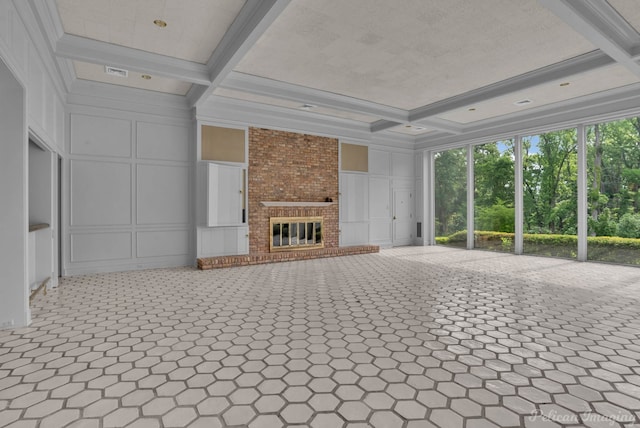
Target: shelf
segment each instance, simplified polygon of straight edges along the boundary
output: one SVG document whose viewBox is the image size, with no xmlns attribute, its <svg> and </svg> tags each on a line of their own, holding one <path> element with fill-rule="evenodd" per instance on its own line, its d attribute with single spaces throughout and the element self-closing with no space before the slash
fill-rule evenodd
<svg viewBox="0 0 640 428">
<path fill-rule="evenodd" d="M 40 224 L 33 224 L 29 225 L 29 232 L 33 232 L 39 230 L 44 229 L 49 227 L 49 224 L 42 223 Z"/>
<path fill-rule="evenodd" d="M 320 202 L 298 201 L 261 201 L 261 205 L 268 207 L 327 207 L 336 204 L 336 202 Z"/>
</svg>

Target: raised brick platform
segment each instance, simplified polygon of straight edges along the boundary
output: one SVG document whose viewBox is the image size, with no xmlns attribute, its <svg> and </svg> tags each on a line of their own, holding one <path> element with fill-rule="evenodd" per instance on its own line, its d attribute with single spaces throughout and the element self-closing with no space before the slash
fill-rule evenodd
<svg viewBox="0 0 640 428">
<path fill-rule="evenodd" d="M 196 259 L 199 270 L 206 270 L 231 267 L 270 263 L 333 257 L 351 255 L 374 253 L 379 252 L 379 246 L 367 245 L 356 246 L 333 248 L 329 248 L 283 252 L 265 253 L 242 255 L 201 258 Z"/>
</svg>

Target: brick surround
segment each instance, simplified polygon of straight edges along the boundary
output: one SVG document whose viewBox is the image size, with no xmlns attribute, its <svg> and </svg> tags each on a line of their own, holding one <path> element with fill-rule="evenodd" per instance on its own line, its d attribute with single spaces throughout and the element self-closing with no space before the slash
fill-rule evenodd
<svg viewBox="0 0 640 428">
<path fill-rule="evenodd" d="M 248 195 L 249 203 L 249 254 L 269 253 L 269 217 L 291 217 L 324 216 L 324 248 L 335 248 L 339 246 L 338 167 L 338 139 L 260 128 L 249 128 L 249 139 Z M 323 202 L 328 196 L 336 203 L 327 207 L 263 207 L 260 201 Z"/>
</svg>

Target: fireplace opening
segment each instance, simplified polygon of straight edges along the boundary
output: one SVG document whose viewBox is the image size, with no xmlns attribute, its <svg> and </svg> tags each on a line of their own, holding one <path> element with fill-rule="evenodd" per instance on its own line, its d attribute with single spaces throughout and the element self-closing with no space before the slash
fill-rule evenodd
<svg viewBox="0 0 640 428">
<path fill-rule="evenodd" d="M 323 231 L 323 217 L 270 217 L 270 251 L 279 251 L 300 250 L 318 248 L 324 248 Z"/>
</svg>

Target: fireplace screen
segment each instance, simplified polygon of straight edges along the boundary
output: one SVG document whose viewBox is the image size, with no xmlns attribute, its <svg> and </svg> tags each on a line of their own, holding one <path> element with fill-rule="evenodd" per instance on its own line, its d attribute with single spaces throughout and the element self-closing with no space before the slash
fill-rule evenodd
<svg viewBox="0 0 640 428">
<path fill-rule="evenodd" d="M 270 228 L 271 232 L 270 243 L 270 251 L 279 251 L 307 249 L 324 247 L 323 234 L 323 217 L 272 217 L 270 220 Z"/>
</svg>

